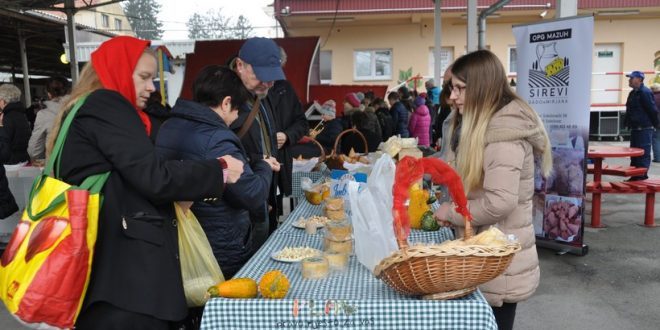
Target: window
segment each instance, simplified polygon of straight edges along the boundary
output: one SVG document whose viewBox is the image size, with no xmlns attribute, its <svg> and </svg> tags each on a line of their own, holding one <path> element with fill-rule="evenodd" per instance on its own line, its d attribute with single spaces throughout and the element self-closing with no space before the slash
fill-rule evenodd
<svg viewBox="0 0 660 330">
<path fill-rule="evenodd" d="M 449 64 L 453 62 L 453 47 L 442 47 L 440 55 L 441 55 L 441 71 L 443 75 L 445 71 Z M 431 47 L 429 53 L 429 68 L 428 68 L 430 76 L 434 76 L 435 57 L 434 56 L 434 47 Z M 438 83 L 435 84 L 438 85 Z"/>
<path fill-rule="evenodd" d="M 115 30 L 117 31 L 121 31 L 122 29 L 122 20 L 120 19 L 115 18 Z"/>
<path fill-rule="evenodd" d="M 106 28 L 110 27 L 109 26 L 109 16 L 105 14 L 103 14 L 101 15 L 102 19 L 102 26 Z"/>
<path fill-rule="evenodd" d="M 516 47 L 509 47 L 508 52 L 508 63 L 509 73 L 516 73 L 517 71 L 516 66 L 517 68 L 517 51 Z"/>
<path fill-rule="evenodd" d="M 321 84 L 330 84 L 332 80 L 332 51 L 320 51 L 320 76 Z"/>
<path fill-rule="evenodd" d="M 391 80 L 391 65 L 392 50 L 386 49 L 388 50 L 360 50 L 354 52 L 354 80 Z"/>
</svg>

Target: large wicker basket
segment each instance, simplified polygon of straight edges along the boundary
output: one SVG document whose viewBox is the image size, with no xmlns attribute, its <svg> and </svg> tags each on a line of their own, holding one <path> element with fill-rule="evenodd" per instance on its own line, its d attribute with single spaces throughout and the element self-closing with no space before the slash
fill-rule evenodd
<svg viewBox="0 0 660 330">
<path fill-rule="evenodd" d="M 346 170 L 343 165 L 343 161 L 339 155 L 339 144 L 342 137 L 348 133 L 352 133 L 356 134 L 360 138 L 363 143 L 365 152 L 364 154 L 368 154 L 368 144 L 366 139 L 364 135 L 358 130 L 354 128 L 350 128 L 343 131 L 336 137 L 334 147 L 331 152 L 331 153 L 326 159 L 326 165 L 331 169 L 335 169 Z"/>
<path fill-rule="evenodd" d="M 421 296 L 425 299 L 450 299 L 464 296 L 475 291 L 477 286 L 493 279 L 501 274 L 509 265 L 515 253 L 520 251 L 521 247 L 518 243 L 494 247 L 475 245 L 454 246 L 428 245 L 408 246 L 399 242 L 400 249 L 390 256 L 382 260 L 376 267 L 374 271 L 375 275 L 399 293 L 414 296 Z M 465 239 L 472 236 L 470 221 L 466 221 Z"/>
</svg>

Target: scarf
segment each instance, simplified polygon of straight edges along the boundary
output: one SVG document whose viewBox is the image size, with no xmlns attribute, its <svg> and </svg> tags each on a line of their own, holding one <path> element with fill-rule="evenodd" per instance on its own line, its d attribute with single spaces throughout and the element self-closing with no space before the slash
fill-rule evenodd
<svg viewBox="0 0 660 330">
<path fill-rule="evenodd" d="M 151 122 L 147 114 L 141 109 L 137 107 L 135 88 L 132 77 L 138 61 L 146 48 L 150 46 L 150 41 L 143 40 L 132 37 L 124 36 L 117 36 L 105 42 L 95 51 L 91 55 L 92 64 L 104 88 L 118 92 L 132 104 L 145 127 L 148 136 L 151 132 Z"/>
</svg>

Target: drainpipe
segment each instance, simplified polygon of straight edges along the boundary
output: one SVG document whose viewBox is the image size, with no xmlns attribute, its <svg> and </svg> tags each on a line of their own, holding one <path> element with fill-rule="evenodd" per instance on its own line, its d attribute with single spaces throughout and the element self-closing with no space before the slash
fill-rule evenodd
<svg viewBox="0 0 660 330">
<path fill-rule="evenodd" d="M 500 0 L 494 4 L 482 11 L 479 16 L 479 20 L 478 25 L 479 25 L 478 32 L 478 49 L 486 49 L 485 41 L 486 21 L 487 16 L 492 14 L 500 9 L 512 0 Z"/>
</svg>

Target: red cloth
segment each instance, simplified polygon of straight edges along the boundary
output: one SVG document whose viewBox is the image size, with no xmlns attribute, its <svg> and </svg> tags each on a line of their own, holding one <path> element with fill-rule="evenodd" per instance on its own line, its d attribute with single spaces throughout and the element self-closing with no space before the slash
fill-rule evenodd
<svg viewBox="0 0 660 330">
<path fill-rule="evenodd" d="M 150 45 L 150 41 L 138 39 L 133 37 L 125 36 L 117 36 L 101 44 L 99 48 L 91 54 L 91 62 L 104 88 L 116 91 L 129 101 L 133 105 L 145 127 L 148 136 L 151 132 L 151 122 L 147 114 L 141 109 L 137 107 L 135 88 L 132 76 L 139 59 L 146 49 Z"/>
</svg>

